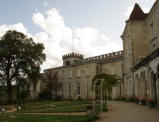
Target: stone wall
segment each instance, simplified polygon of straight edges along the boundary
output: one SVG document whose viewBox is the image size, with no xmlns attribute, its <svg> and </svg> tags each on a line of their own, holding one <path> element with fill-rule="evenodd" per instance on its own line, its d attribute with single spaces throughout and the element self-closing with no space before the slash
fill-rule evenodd
<svg viewBox="0 0 159 122">
<path fill-rule="evenodd" d="M 134 97 L 139 97 L 140 99 L 144 98 L 148 100 L 149 99 L 154 99 L 154 95 L 156 94 L 158 100 L 158 93 L 159 89 L 157 80 L 154 80 L 155 74 L 158 67 L 158 59 L 157 57 L 151 58 L 155 55 L 159 53 L 155 50 L 159 48 L 159 1 L 157 0 L 156 1 L 152 8 L 148 14 L 144 14 L 144 13 L 139 16 L 139 12 L 140 12 L 142 13 L 139 7 L 136 4 L 134 8 L 137 9 L 132 11 L 133 15 L 136 19 L 137 19 L 142 16 L 142 20 L 133 20 L 129 20 L 126 22 L 126 26 L 122 36 L 121 36 L 123 40 L 124 55 L 123 60 L 123 76 L 124 82 L 122 83 L 123 95 L 123 96 L 127 97 L 136 96 Z M 134 66 L 136 68 L 137 66 L 137 70 L 133 70 Z M 136 13 L 135 17 L 134 12 L 139 11 L 138 13 Z M 144 19 L 143 15 L 147 17 Z M 157 83 L 153 83 L 153 79 L 155 82 Z M 132 14 L 131 14 L 130 19 L 132 15 Z"/>
<path fill-rule="evenodd" d="M 88 58 L 79 60 L 78 61 L 66 66 L 66 65 L 59 67 L 45 70 L 44 72 L 58 72 L 58 78 L 60 83 L 64 85 L 63 86 L 58 93 L 58 94 L 62 96 L 66 99 L 78 99 L 79 96 L 82 99 L 92 99 L 93 97 L 92 85 L 92 81 L 93 77 L 100 73 L 103 73 L 117 75 L 121 77 L 122 77 L 122 58 L 123 52 L 121 51 L 118 52 L 116 52 L 98 56 Z M 65 55 L 63 58 L 71 61 L 71 60 L 75 58 L 70 55 Z"/>
<path fill-rule="evenodd" d="M 159 46 L 159 14 L 158 16 L 159 10 L 159 1 L 157 0 L 154 5 L 150 12 L 150 13 L 146 20 L 147 25 L 149 34 L 148 33 L 149 38 L 149 42 L 151 51 L 152 52 L 158 48 Z"/>
</svg>

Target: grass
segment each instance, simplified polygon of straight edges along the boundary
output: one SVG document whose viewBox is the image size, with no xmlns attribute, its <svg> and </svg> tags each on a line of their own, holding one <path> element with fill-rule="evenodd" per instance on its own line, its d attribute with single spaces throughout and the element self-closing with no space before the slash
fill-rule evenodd
<svg viewBox="0 0 159 122">
<path fill-rule="evenodd" d="M 94 115 L 90 116 L 72 116 L 68 115 L 70 116 L 53 115 L 25 115 L 21 114 L 23 115 L 17 114 L 1 114 L 0 117 L 0 122 L 88 122 L 98 119 L 97 116 Z"/>
<path fill-rule="evenodd" d="M 24 104 L 28 107 L 32 107 L 44 105 L 54 103 L 56 103 L 56 101 L 52 101 L 50 100 L 48 101 L 41 101 L 28 103 Z"/>
<path fill-rule="evenodd" d="M 71 106 L 80 105 L 89 104 L 92 102 L 88 101 L 68 101 L 64 102 L 59 102 L 61 103 L 55 102 L 51 104 L 51 102 L 49 105 L 47 104 L 40 105 L 36 106 L 38 105 L 32 106 L 26 106 L 26 109 L 25 107 L 24 111 L 28 110 L 32 111 L 30 110 L 34 111 L 35 110 L 36 111 L 38 109 L 42 109 L 43 110 L 48 109 L 52 109 L 58 107 L 64 107 Z"/>
<path fill-rule="evenodd" d="M 53 108 L 38 109 L 25 109 L 19 112 L 30 113 L 60 113 L 75 112 L 86 112 L 87 110 L 87 105 L 83 104 L 82 106 L 72 106 L 70 103 L 70 106 L 57 107 Z M 100 104 L 96 105 L 96 111 L 100 111 L 101 110 L 101 106 L 99 105 Z M 103 104 L 103 111 L 107 111 L 106 108 L 106 104 Z"/>
<path fill-rule="evenodd" d="M 19 112 L 32 113 L 57 113 L 55 112 L 59 113 L 72 112 L 86 112 L 86 105 L 84 106 L 73 106 L 75 107 L 70 106 L 66 106 L 61 108 L 57 108 L 51 109 L 50 108 L 42 109 L 26 110 L 23 110 Z"/>
<path fill-rule="evenodd" d="M 86 112 L 87 110 L 87 105 L 89 105 L 93 103 L 90 101 L 69 101 L 61 102 L 63 101 L 58 102 L 54 101 L 43 101 L 41 102 L 27 103 L 25 108 L 20 111 L 8 114 L 6 113 L 0 114 L 0 122 L 37 122 L 89 122 L 97 119 L 97 116 L 95 115 L 88 116 L 84 115 L 77 115 L 79 116 L 73 115 L 52 115 L 48 115 L 28 114 L 20 114 L 23 113 L 61 113 L 78 112 Z M 95 106 L 98 114 L 100 110 L 100 106 L 99 104 Z M 106 106 L 104 103 L 104 108 L 106 108 Z"/>
</svg>

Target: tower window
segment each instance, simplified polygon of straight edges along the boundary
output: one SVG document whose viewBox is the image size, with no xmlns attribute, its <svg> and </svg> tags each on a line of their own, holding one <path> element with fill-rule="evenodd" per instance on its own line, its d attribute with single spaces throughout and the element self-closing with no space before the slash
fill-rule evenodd
<svg viewBox="0 0 159 122">
<path fill-rule="evenodd" d="M 70 60 L 66 61 L 66 65 L 70 65 L 70 61 L 68 61 Z"/>
</svg>

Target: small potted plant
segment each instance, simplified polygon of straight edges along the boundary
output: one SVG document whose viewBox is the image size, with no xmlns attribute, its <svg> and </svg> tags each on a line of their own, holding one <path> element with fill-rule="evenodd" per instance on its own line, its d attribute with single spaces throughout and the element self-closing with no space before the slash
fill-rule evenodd
<svg viewBox="0 0 159 122">
<path fill-rule="evenodd" d="M 135 99 L 135 103 L 139 103 L 139 98 L 137 96 Z"/>
<path fill-rule="evenodd" d="M 146 101 L 143 97 L 140 101 L 141 105 L 145 105 Z"/>
<path fill-rule="evenodd" d="M 93 106 L 91 105 L 87 105 L 87 115 L 91 115 L 93 112 Z"/>
<path fill-rule="evenodd" d="M 150 99 L 149 102 L 149 104 L 151 108 L 155 108 L 155 104 L 156 105 L 154 100 Z"/>
</svg>

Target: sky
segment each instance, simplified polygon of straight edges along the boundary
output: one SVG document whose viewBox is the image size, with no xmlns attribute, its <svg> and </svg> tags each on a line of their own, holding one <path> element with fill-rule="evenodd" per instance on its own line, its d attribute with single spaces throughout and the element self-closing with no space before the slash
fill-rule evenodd
<svg viewBox="0 0 159 122">
<path fill-rule="evenodd" d="M 4 35 L 6 31 L 11 30 L 16 30 L 25 34 L 29 37 L 33 38 L 35 42 L 44 44 L 45 48 L 44 52 L 46 53 L 46 60 L 41 67 L 43 70 L 49 68 L 57 67 L 62 65 L 62 55 L 67 54 L 73 52 L 79 53 L 84 55 L 84 58 L 113 52 L 122 50 L 122 41 L 120 37 L 121 36 L 125 26 L 125 22 L 128 18 L 133 8 L 135 3 L 138 3 L 145 13 L 149 12 L 149 11 L 156 0 L 93 0 L 1 0 L 0 9 L 0 37 Z"/>
</svg>

